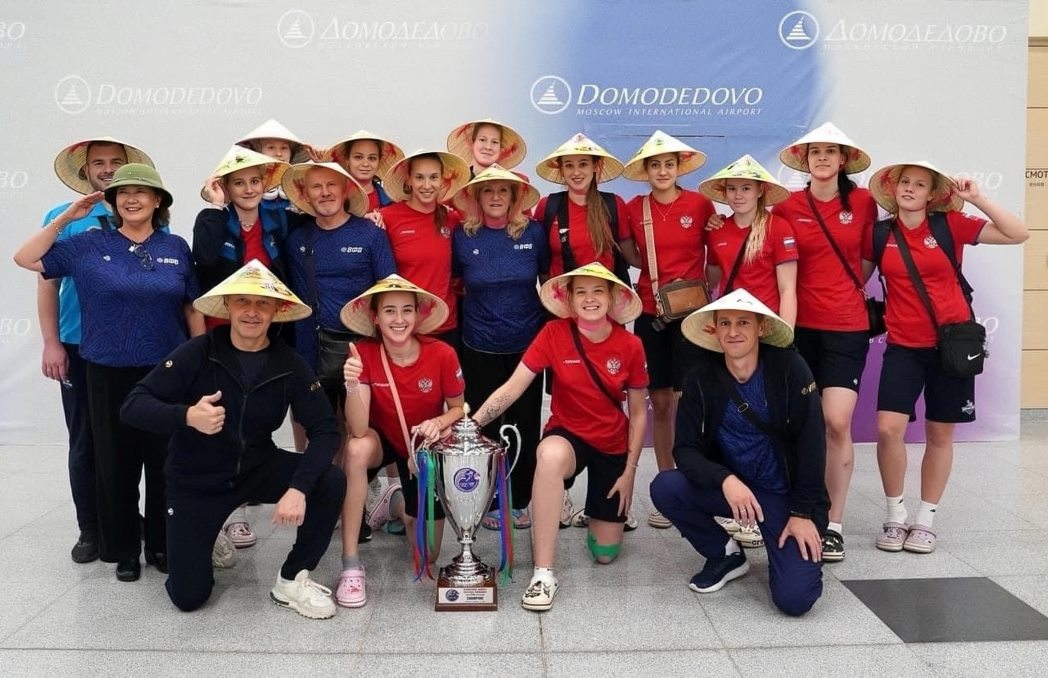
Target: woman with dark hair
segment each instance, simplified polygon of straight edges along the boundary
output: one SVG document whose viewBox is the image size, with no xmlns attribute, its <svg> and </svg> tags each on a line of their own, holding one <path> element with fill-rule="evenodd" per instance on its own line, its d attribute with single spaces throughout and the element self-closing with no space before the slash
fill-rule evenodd
<svg viewBox="0 0 1048 678">
<path fill-rule="evenodd" d="M 461 321 L 462 335 L 461 359 L 465 377 L 467 402 L 480 403 L 512 375 L 525 350 L 544 324 L 546 317 L 538 294 L 537 281 L 549 268 L 549 251 L 543 226 L 527 217 L 527 212 L 539 201 L 538 191 L 522 178 L 496 165 L 491 165 L 454 196 L 454 205 L 465 217 L 464 226 L 453 234 L 453 276 L 462 279 L 464 290 Z M 518 530 L 530 527 L 529 505 L 541 424 L 542 392 L 541 380 L 535 380 L 511 408 L 485 430 L 485 434 L 496 440 L 499 425 L 515 424 L 520 432 L 522 446 L 510 478 L 513 522 Z M 481 524 L 496 531 L 501 525 L 499 513 L 491 510 Z"/>
<path fill-rule="evenodd" d="M 452 130 L 447 139 L 447 150 L 463 159 L 470 167 L 470 180 L 493 165 L 498 165 L 504 169 L 511 170 L 524 160 L 527 150 L 522 136 L 511 127 L 491 119 L 484 119 L 464 123 Z"/>
<path fill-rule="evenodd" d="M 396 518 L 405 524 L 408 542 L 418 554 L 423 550 L 415 542 L 419 490 L 409 436 L 416 432 L 423 440 L 435 441 L 462 413 L 464 385 L 458 359 L 448 344 L 425 336 L 441 326 L 449 313 L 445 301 L 397 275 L 385 278 L 345 305 L 341 312 L 342 323 L 359 336 L 376 338 L 353 343 L 344 366 L 346 397 L 344 411 L 349 436 L 343 463 L 349 485 L 342 513 L 342 570 L 335 598 L 340 606 L 355 608 L 366 604 L 365 570 L 359 558 L 358 536 L 369 482 L 384 465 L 396 464 L 401 482 L 389 485 L 376 509 L 384 518 Z M 439 503 L 434 517 L 437 521 L 435 548 L 428 553 L 431 563 L 438 557 L 444 514 Z"/>
<path fill-rule="evenodd" d="M 872 244 L 872 229 L 877 217 L 877 206 L 868 190 L 858 187 L 847 175 L 865 171 L 871 158 L 832 123 L 825 123 L 781 151 L 780 160 L 791 169 L 811 175 L 808 186 L 774 207 L 774 214 L 786 218 L 793 226 L 799 260 L 797 271 L 797 318 L 794 343 L 808 364 L 819 387 L 826 428 L 826 484 L 831 501 L 828 526 L 823 537 L 823 559 L 829 563 L 844 560 L 843 517 L 854 461 L 851 426 L 869 345 L 869 323 L 862 288 L 872 268 L 863 269 L 862 260 Z"/>
<path fill-rule="evenodd" d="M 522 599 L 523 608 L 541 612 L 552 608 L 559 584 L 554 572 L 559 513 L 566 493 L 564 483 L 588 469 L 585 513 L 589 517 L 586 543 L 594 561 L 604 565 L 613 562 L 621 551 L 625 523 L 632 501 L 636 471 L 646 425 L 646 377 L 642 342 L 621 326 L 637 318 L 642 306 L 635 292 L 600 264 L 594 262 L 547 281 L 539 292 L 544 306 L 559 319 L 547 323 L 532 342 L 510 378 L 491 395 L 477 411 L 474 419 L 481 427 L 499 418 L 525 391 L 544 369 L 551 369 L 557 384 L 551 400 L 551 415 L 537 451 L 537 464 L 533 487 L 532 544 L 534 572 Z M 628 416 L 622 409 L 622 401 L 628 401 Z"/>
<path fill-rule="evenodd" d="M 173 200 L 155 169 L 147 165 L 129 162 L 118 169 L 104 194 L 100 190 L 77 199 L 45 228 L 34 234 L 15 254 L 15 263 L 46 278 L 72 277 L 79 291 L 83 329 L 81 353 L 87 363 L 88 402 L 96 456 L 101 560 L 117 563 L 116 575 L 119 581 L 135 581 L 140 577 L 139 482 L 144 466 L 146 483 L 144 539 L 146 561 L 166 573 L 166 506 L 163 469 L 168 439 L 122 424 L 119 414 L 122 402 L 135 384 L 182 342 L 205 331 L 201 315 L 191 307 L 198 291 L 190 247 L 181 237 L 163 232 Z M 111 219 L 113 228 L 93 230 L 56 243 L 59 232 L 72 221 L 86 215 L 103 198 L 116 209 Z"/>
<path fill-rule="evenodd" d="M 384 189 L 382 183 L 391 168 L 404 158 L 404 152 L 395 144 L 364 130 L 360 130 L 320 153 L 322 161 L 334 162 L 342 166 L 361 187 L 368 198 L 368 207 L 366 216 L 370 218 L 377 213 L 380 208 L 390 205 L 394 202 Z"/>
<path fill-rule="evenodd" d="M 385 186 L 389 196 L 398 203 L 380 210 L 399 274 L 441 298 L 448 305 L 450 312 L 444 324 L 434 334 L 458 350 L 459 336 L 457 292 L 452 282 L 451 257 L 452 234 L 459 225 L 459 215 L 443 204 L 469 181 L 469 170 L 464 161 L 450 153 L 419 150 L 399 161 L 389 172 Z"/>
<path fill-rule="evenodd" d="M 892 218 L 875 226 L 872 259 L 886 282 L 886 307 L 887 343 L 879 381 L 877 411 L 877 456 L 888 513 L 876 546 L 883 551 L 929 553 L 935 549 L 937 540 L 933 522 L 952 467 L 955 424 L 975 421 L 975 376 L 959 376 L 943 367 L 940 327 L 972 321 L 971 290 L 961 272 L 964 246 L 980 244 L 1022 244 L 1030 233 L 1020 218 L 981 193 L 974 180 L 950 177 L 924 161 L 889 165 L 877 171 L 870 180 L 870 190 L 878 203 Z M 916 401 L 924 392 L 926 445 L 921 466 L 921 503 L 912 523 L 904 506 L 904 483 L 908 461 L 904 438 L 908 422 L 914 418 Z M 968 200 L 990 219 L 968 216 L 961 211 Z M 968 362 L 983 358 L 982 345 L 965 355 Z"/>
</svg>

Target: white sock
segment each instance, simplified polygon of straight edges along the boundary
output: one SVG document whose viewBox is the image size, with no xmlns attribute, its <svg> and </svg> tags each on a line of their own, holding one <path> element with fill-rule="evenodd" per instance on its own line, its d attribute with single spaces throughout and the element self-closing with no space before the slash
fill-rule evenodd
<svg viewBox="0 0 1048 678">
<path fill-rule="evenodd" d="M 738 543 L 734 539 L 729 537 L 725 546 L 725 557 L 732 555 L 742 552 Z"/>
<path fill-rule="evenodd" d="M 833 530 L 838 534 L 843 535 L 843 528 L 842 523 L 836 522 L 829 522 L 827 528 L 829 530 Z"/>
<path fill-rule="evenodd" d="M 902 496 L 894 497 L 886 496 L 887 514 L 886 522 L 891 523 L 906 524 L 907 517 L 907 513 Z"/>
<path fill-rule="evenodd" d="M 554 579 L 553 567 L 534 567 L 533 572 L 533 579 L 538 577 L 546 581 Z"/>
<path fill-rule="evenodd" d="M 922 500 L 916 516 L 915 523 L 921 525 L 928 527 L 932 527 L 938 504 L 933 504 Z"/>
</svg>

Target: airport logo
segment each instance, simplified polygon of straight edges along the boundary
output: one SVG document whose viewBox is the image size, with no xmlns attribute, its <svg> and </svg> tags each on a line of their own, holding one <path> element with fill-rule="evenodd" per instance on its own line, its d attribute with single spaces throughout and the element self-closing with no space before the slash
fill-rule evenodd
<svg viewBox="0 0 1048 678">
<path fill-rule="evenodd" d="M 536 80 L 531 87 L 531 102 L 535 109 L 544 114 L 553 115 L 561 113 L 571 104 L 572 96 L 572 89 L 566 80 L 556 75 L 545 75 Z"/>
<path fill-rule="evenodd" d="M 299 49 L 311 44 L 315 31 L 315 26 L 309 13 L 299 9 L 295 9 L 285 12 L 279 19 L 277 25 L 277 33 L 282 44 L 291 49 Z"/>
<path fill-rule="evenodd" d="M 68 75 L 59 80 L 55 87 L 54 92 L 55 101 L 60 110 L 71 115 L 76 115 L 82 113 L 91 105 L 92 97 L 91 87 L 82 77 L 74 75 Z"/>
<path fill-rule="evenodd" d="M 10 21 L 0 20 L 0 49 L 5 48 L 20 49 L 23 45 L 22 39 L 25 35 L 27 30 L 26 24 L 21 21 Z"/>
<path fill-rule="evenodd" d="M 813 46 L 819 37 L 820 30 L 819 23 L 813 15 L 805 11 L 798 10 L 786 14 L 780 22 L 778 28 L 779 37 L 782 43 L 788 48 L 796 50 L 805 50 Z"/>
<path fill-rule="evenodd" d="M 257 114 L 263 98 L 262 87 L 241 84 L 227 85 L 182 85 L 152 84 L 145 86 L 106 82 L 92 84 L 77 75 L 67 75 L 57 81 L 53 91 L 56 106 L 67 115 L 78 115 L 90 109 L 98 115 L 155 115 L 180 114 Z"/>
</svg>

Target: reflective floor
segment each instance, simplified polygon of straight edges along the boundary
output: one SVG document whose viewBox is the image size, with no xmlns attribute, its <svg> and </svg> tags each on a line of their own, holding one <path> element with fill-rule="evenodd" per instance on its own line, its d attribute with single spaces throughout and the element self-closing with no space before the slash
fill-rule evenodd
<svg viewBox="0 0 1048 678">
<path fill-rule="evenodd" d="M 1048 675 L 1048 641 L 1048 618 L 1048 451 L 1048 421 L 1025 421 L 1019 442 L 958 445 L 954 473 L 936 520 L 940 545 L 932 555 L 882 553 L 872 546 L 884 512 L 873 446 L 860 444 L 845 522 L 846 561 L 825 567 L 825 595 L 804 619 L 792 619 L 773 611 L 767 591 L 766 555 L 750 550 L 752 572 L 716 593 L 700 596 L 687 590 L 687 582 L 702 562 L 675 530 L 655 530 L 643 523 L 649 509 L 646 486 L 655 471 L 653 455 L 644 453 L 635 507 L 642 527 L 628 536 L 621 560 L 607 567 L 590 563 L 581 528 L 560 531 L 557 572 L 561 585 L 553 610 L 539 615 L 518 606 L 531 569 L 527 532 L 517 536 L 517 576 L 501 593 L 499 613 L 434 613 L 434 584 L 413 582 L 408 551 L 401 538 L 382 533 L 362 549 L 370 601 L 360 610 L 341 609 L 332 621 L 311 621 L 269 603 L 268 591 L 292 541 L 294 532 L 270 526 L 271 506 L 248 509 L 259 544 L 239 552 L 241 562 L 231 571 L 217 571 L 214 598 L 196 613 L 180 613 L 168 602 L 159 573 L 145 565 L 139 583 L 117 583 L 111 564 L 74 565 L 67 556 L 76 534 L 62 449 L 54 447 L 0 447 L 0 664 L 2 675 L 229 675 L 233 674 L 394 675 L 416 672 L 431 675 L 892 675 Z M 339 568 L 337 536 L 314 578 L 333 587 Z M 907 505 L 916 509 L 920 448 L 911 445 Z M 497 535 L 485 531 L 477 550 L 487 562 L 497 562 Z M 449 560 L 454 544 L 448 534 L 441 562 Z M 580 483 L 572 495 L 581 503 Z"/>
</svg>

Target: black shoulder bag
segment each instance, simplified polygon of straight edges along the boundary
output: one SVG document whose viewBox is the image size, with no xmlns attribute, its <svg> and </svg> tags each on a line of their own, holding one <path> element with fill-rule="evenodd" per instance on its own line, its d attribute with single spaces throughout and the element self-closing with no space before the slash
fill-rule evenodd
<svg viewBox="0 0 1048 678">
<path fill-rule="evenodd" d="M 887 332 L 884 318 L 885 312 L 885 302 L 869 296 L 866 292 L 864 286 L 847 261 L 823 220 L 812 197 L 810 190 L 804 190 L 813 215 L 849 277 L 856 286 L 863 298 L 867 316 L 870 336 L 878 336 Z"/>
<path fill-rule="evenodd" d="M 349 351 L 348 347 L 349 343 L 359 337 L 351 332 L 321 327 L 319 317 L 319 290 L 316 277 L 316 265 L 314 253 L 314 243 L 317 225 L 309 230 L 306 241 L 305 264 L 312 296 L 313 317 L 317 348 L 316 376 L 325 389 L 339 389 L 344 382 L 343 367 Z"/>
<path fill-rule="evenodd" d="M 989 356 L 986 347 L 986 332 L 984 327 L 977 322 L 970 302 L 965 294 L 971 318 L 965 322 L 940 325 L 935 315 L 930 298 L 913 260 L 904 237 L 896 223 L 891 227 L 900 253 L 910 278 L 937 331 L 940 366 L 946 376 L 960 378 L 972 377 L 983 372 L 985 358 Z M 963 292 L 965 284 L 961 283 L 962 275 L 954 263 L 954 259 L 944 252 L 950 261 Z M 930 215 L 930 219 L 936 215 Z"/>
</svg>

